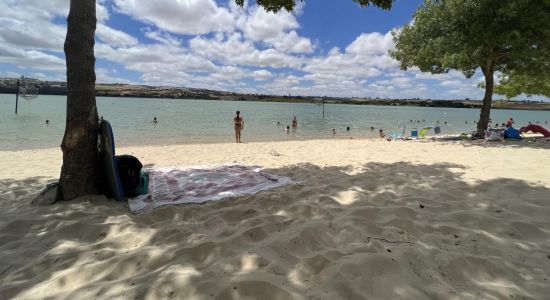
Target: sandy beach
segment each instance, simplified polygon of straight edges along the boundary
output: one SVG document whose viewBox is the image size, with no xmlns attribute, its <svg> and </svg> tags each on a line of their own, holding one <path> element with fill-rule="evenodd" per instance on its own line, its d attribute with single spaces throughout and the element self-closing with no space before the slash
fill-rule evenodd
<svg viewBox="0 0 550 300">
<path fill-rule="evenodd" d="M 48 206 L 37 206 L 30 203 L 44 185 L 58 176 L 61 164 L 61 150 L 55 149 L 0 152 L 0 252 L 0 299 L 383 299 L 548 299 L 550 290 L 550 140 L 497 143 L 471 142 L 428 142 L 336 139 L 286 142 L 132 147 L 117 149 L 118 154 L 133 154 L 147 167 L 211 165 L 235 162 L 260 166 L 267 172 L 291 178 L 301 183 L 246 196 L 198 205 L 165 206 L 144 215 L 131 215 L 126 205 L 100 196 L 92 196 Z"/>
</svg>

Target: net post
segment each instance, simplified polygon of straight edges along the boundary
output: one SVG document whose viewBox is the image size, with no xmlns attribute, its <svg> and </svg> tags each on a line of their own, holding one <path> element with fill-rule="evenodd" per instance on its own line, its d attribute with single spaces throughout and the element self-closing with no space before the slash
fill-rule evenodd
<svg viewBox="0 0 550 300">
<path fill-rule="evenodd" d="M 18 105 L 19 91 L 19 87 L 20 83 L 18 78 L 17 80 L 16 89 L 16 98 L 15 113 L 17 116 L 18 112 Z"/>
</svg>

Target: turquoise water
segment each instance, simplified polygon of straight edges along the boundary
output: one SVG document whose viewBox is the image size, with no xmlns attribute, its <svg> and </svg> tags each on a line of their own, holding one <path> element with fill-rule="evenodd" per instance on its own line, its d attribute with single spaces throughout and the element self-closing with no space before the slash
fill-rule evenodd
<svg viewBox="0 0 550 300">
<path fill-rule="evenodd" d="M 320 106 L 314 104 L 274 103 L 227 101 L 164 99 L 122 98 L 97 97 L 99 115 L 110 121 L 113 126 L 118 145 L 149 145 L 222 142 L 234 142 L 234 131 L 232 125 L 232 119 L 236 110 L 241 111 L 245 121 L 245 128 L 242 134 L 242 142 L 328 138 L 347 138 L 351 136 L 361 138 L 372 138 L 378 136 L 378 129 L 384 129 L 388 134 L 396 130 L 399 123 L 407 125 L 407 132 L 413 127 L 419 128 L 439 123 L 443 134 L 450 134 L 473 130 L 480 111 L 476 109 L 439 108 L 393 106 L 348 105 L 330 104 L 325 105 L 325 118 L 322 118 Z M 64 133 L 66 96 L 41 96 L 29 101 L 20 98 L 19 115 L 14 115 L 15 95 L 0 94 L 0 150 L 47 148 L 59 147 Z M 516 124 L 521 126 L 529 122 L 550 123 L 550 112 L 542 111 L 492 110 L 492 119 L 501 123 L 511 116 L 516 120 Z M 298 127 L 287 134 L 283 131 L 295 114 L 298 120 Z M 154 117 L 159 118 L 157 125 L 151 122 Z M 45 125 L 46 118 L 50 121 L 50 126 Z M 346 132 L 347 125 L 351 128 L 350 133 Z M 332 134 L 332 128 L 336 128 L 336 135 Z M 410 119 L 415 120 L 412 125 Z M 375 130 L 371 131 L 371 125 Z"/>
</svg>

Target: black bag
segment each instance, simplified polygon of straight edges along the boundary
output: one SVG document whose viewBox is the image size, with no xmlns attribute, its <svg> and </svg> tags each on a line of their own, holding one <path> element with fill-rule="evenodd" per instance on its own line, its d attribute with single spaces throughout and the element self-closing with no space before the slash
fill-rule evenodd
<svg viewBox="0 0 550 300">
<path fill-rule="evenodd" d="M 118 156 L 115 156 L 119 176 L 124 194 L 127 194 L 138 186 L 140 182 L 140 172 L 142 168 L 142 164 L 136 157 L 129 155 L 122 155 Z"/>
</svg>

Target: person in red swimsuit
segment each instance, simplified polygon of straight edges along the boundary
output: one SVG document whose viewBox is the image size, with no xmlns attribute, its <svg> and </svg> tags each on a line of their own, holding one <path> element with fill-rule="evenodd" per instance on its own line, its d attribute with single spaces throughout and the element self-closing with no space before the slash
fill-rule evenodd
<svg viewBox="0 0 550 300">
<path fill-rule="evenodd" d="M 509 120 L 507 120 L 506 125 L 506 127 L 512 127 L 514 123 L 514 122 L 513 118 L 509 118 Z"/>
</svg>

